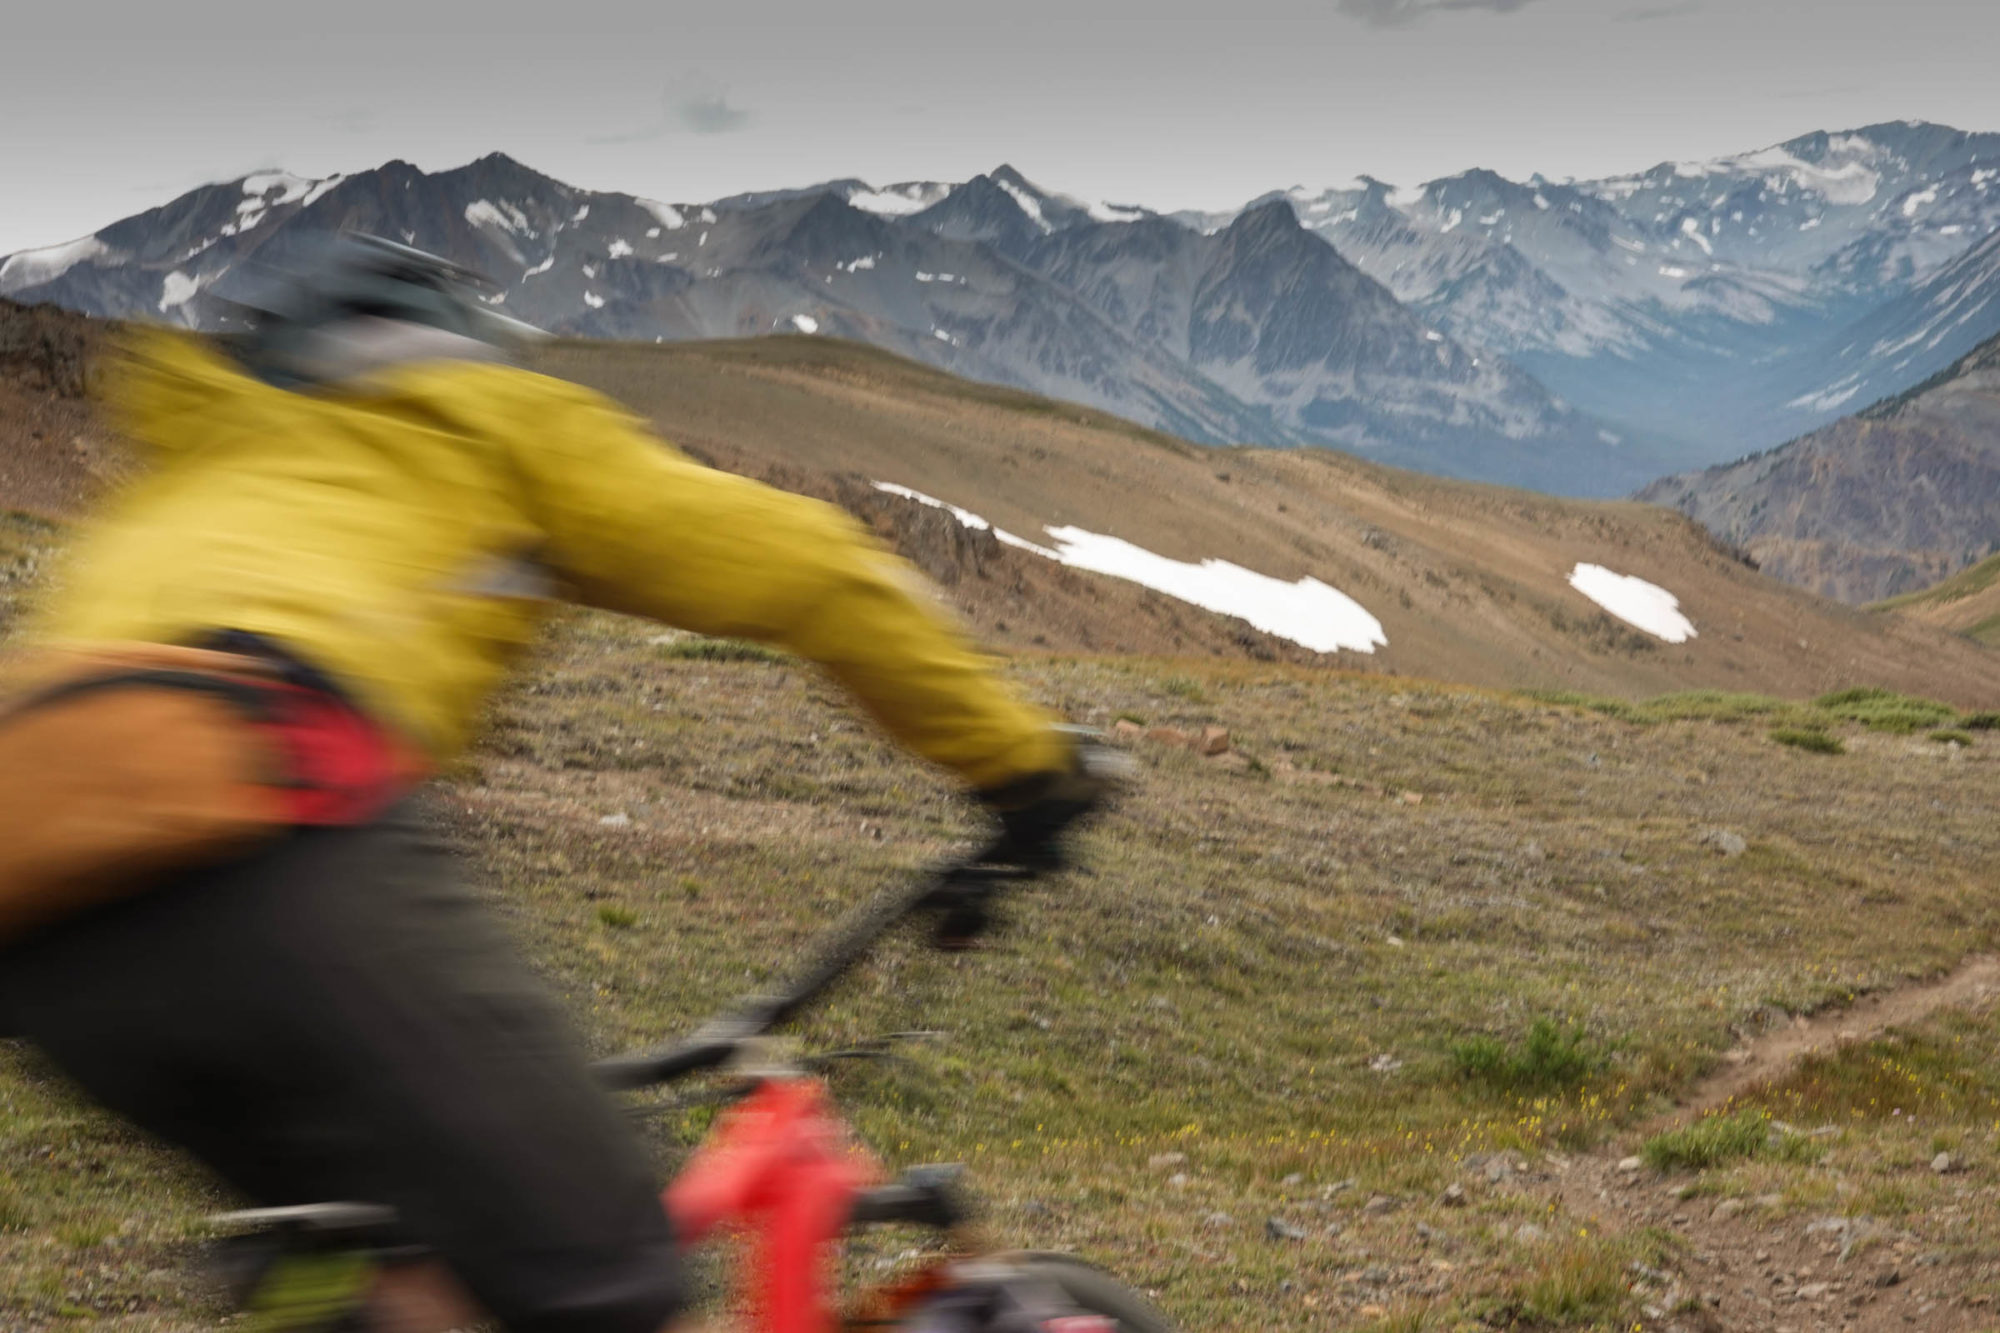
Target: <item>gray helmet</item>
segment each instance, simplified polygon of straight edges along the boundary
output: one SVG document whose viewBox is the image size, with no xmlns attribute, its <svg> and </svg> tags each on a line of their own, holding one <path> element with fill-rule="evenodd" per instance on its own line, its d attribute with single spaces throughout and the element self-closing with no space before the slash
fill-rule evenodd
<svg viewBox="0 0 2000 1333">
<path fill-rule="evenodd" d="M 538 330 L 489 308 L 480 298 L 480 291 L 499 292 L 499 285 L 480 273 L 414 247 L 359 232 L 342 232 L 319 243 L 301 264 L 280 269 L 261 266 L 249 291 L 231 301 L 249 320 L 249 330 L 238 342 L 236 353 L 253 373 L 284 388 L 305 387 L 324 379 L 328 340 L 368 320 L 432 330 L 499 351 L 513 350 L 542 336 Z"/>
</svg>

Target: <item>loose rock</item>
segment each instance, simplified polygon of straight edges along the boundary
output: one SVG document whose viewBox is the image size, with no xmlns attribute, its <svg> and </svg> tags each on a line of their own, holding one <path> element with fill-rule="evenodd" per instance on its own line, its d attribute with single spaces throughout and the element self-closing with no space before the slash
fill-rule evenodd
<svg viewBox="0 0 2000 1333">
<path fill-rule="evenodd" d="M 1696 843 L 1709 847 L 1724 857 L 1733 857 L 1743 855 L 1748 850 L 1748 843 L 1741 835 L 1726 829 L 1708 829 L 1697 836 Z"/>
</svg>

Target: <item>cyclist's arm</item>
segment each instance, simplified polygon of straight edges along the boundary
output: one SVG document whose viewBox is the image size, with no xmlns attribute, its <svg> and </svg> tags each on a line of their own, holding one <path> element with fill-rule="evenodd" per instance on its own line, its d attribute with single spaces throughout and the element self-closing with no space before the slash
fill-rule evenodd
<svg viewBox="0 0 2000 1333">
<path fill-rule="evenodd" d="M 1062 766 L 1066 757 L 1047 716 L 1016 699 L 937 607 L 914 569 L 882 548 L 855 521 L 837 508 L 696 464 L 593 395 L 571 390 L 557 429 L 519 448 L 523 478 L 550 545 L 545 557 L 577 583 L 582 600 L 607 609 L 643 615 L 703 634 L 744 637 L 783 647 L 827 669 L 901 743 L 983 789 Z"/>
</svg>

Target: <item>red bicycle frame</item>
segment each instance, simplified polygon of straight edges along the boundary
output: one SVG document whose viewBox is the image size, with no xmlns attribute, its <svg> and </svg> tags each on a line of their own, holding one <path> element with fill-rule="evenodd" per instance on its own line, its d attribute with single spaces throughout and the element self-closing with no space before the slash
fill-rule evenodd
<svg viewBox="0 0 2000 1333">
<path fill-rule="evenodd" d="M 748 1098 L 727 1112 L 662 1198 L 685 1243 L 696 1243 L 725 1228 L 751 1232 L 755 1247 L 745 1286 L 755 1328 L 767 1333 L 830 1333 L 840 1322 L 831 1265 L 834 1245 L 848 1225 L 856 1198 L 884 1175 L 878 1163 L 858 1145 L 834 1113 L 823 1083 L 809 1077 L 781 1077 L 764 1080 Z"/>
</svg>

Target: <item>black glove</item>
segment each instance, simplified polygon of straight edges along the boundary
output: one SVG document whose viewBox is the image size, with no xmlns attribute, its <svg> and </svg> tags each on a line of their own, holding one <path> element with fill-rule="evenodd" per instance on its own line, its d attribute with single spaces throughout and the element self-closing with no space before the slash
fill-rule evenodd
<svg viewBox="0 0 2000 1333">
<path fill-rule="evenodd" d="M 1002 833 L 983 859 L 996 864 L 1013 865 L 1036 871 L 1055 871 L 1066 863 L 1065 835 L 1072 826 L 1109 801 L 1133 769 L 1125 754 L 1103 743 L 1095 732 L 1066 727 L 1061 728 L 1068 749 L 1063 767 L 978 792 L 978 799 L 997 816 Z"/>
</svg>

